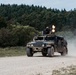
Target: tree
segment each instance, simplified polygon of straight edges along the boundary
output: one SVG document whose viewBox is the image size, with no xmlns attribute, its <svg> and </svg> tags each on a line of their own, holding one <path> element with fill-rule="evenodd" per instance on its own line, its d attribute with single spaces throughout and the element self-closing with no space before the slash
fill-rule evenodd
<svg viewBox="0 0 76 75">
<path fill-rule="evenodd" d="M 3 17 L 0 17 L 0 29 L 4 27 L 5 29 L 7 27 L 7 23 L 5 21 Z"/>
</svg>

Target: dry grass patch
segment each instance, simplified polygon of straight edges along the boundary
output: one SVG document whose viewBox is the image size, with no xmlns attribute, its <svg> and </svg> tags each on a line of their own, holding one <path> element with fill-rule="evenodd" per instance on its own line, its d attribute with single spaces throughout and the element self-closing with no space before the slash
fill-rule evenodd
<svg viewBox="0 0 76 75">
<path fill-rule="evenodd" d="M 5 48 L 0 48 L 0 57 L 11 56 L 18 56 L 25 55 L 26 54 L 25 47 L 9 47 Z"/>
<path fill-rule="evenodd" d="M 65 68 L 62 68 L 58 70 L 53 70 L 52 75 L 76 75 L 76 65 L 72 65 Z"/>
</svg>

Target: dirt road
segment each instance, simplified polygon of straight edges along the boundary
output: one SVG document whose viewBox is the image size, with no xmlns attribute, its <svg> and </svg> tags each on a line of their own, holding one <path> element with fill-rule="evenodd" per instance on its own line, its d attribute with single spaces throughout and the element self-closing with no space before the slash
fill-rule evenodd
<svg viewBox="0 0 76 75">
<path fill-rule="evenodd" d="M 61 67 L 64 67 L 74 64 L 76 65 L 76 57 L 74 56 L 68 56 L 70 55 L 63 57 L 62 57 L 58 54 L 54 55 L 56 56 L 52 58 L 48 57 L 41 57 L 41 54 L 35 54 L 34 57 L 21 56 L 15 57 L 4 57 L 0 58 L 0 75 L 40 75 L 38 74 L 45 75 L 51 75 L 51 71 L 54 69 L 57 69 Z"/>
</svg>

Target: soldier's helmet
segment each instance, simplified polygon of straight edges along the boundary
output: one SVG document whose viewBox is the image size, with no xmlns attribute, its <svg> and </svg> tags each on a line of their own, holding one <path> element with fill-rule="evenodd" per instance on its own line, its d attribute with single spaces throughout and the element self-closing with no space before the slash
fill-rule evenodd
<svg viewBox="0 0 76 75">
<path fill-rule="evenodd" d="M 46 27 L 47 30 L 49 27 Z"/>
</svg>

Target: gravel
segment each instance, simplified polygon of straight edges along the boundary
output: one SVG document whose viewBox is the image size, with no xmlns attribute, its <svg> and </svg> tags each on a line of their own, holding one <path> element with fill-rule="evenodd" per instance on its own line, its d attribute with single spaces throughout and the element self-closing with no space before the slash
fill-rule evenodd
<svg viewBox="0 0 76 75">
<path fill-rule="evenodd" d="M 54 57 L 50 58 L 52 57 L 42 57 L 42 55 L 38 53 L 39 54 L 35 54 L 34 57 L 21 56 L 15 57 L 4 57 L 0 58 L 0 75 L 51 75 L 52 71 L 53 70 L 61 67 L 65 67 L 71 65 L 76 65 L 76 57 L 74 56 L 68 56 L 70 55 L 63 57 L 58 54 L 57 53 Z"/>
</svg>

